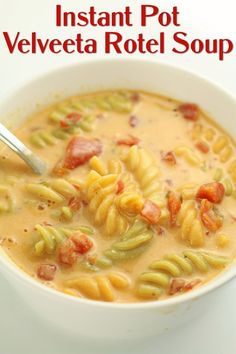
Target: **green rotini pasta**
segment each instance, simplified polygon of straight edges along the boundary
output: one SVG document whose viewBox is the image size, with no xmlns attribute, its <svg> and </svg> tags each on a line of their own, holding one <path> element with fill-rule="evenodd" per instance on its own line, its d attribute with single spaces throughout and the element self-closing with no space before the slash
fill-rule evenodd
<svg viewBox="0 0 236 354">
<path fill-rule="evenodd" d="M 164 292 L 168 292 L 172 279 L 185 276 L 189 277 L 196 273 L 207 273 L 211 268 L 222 269 L 230 262 L 230 258 L 204 252 L 197 252 L 188 250 L 180 254 L 172 254 L 168 255 L 163 259 L 152 262 L 149 267 L 149 271 L 141 274 L 138 279 L 137 292 L 138 296 L 145 299 L 158 299 Z"/>
<path fill-rule="evenodd" d="M 136 220 L 133 225 L 129 228 L 127 232 L 124 233 L 119 241 L 112 244 L 111 248 L 107 249 L 104 253 L 106 257 L 114 261 L 119 261 L 127 259 L 131 259 L 136 257 L 145 251 L 147 246 L 153 237 L 153 231 L 147 227 L 146 223 L 140 220 Z"/>
<path fill-rule="evenodd" d="M 43 226 L 39 224 L 38 223 L 35 227 L 36 235 L 37 235 L 39 239 L 35 244 L 35 252 L 37 256 L 41 255 L 45 253 L 49 254 L 53 254 L 55 252 L 57 245 L 63 241 L 66 237 L 70 237 L 72 235 L 77 231 L 80 231 L 84 233 L 89 235 L 93 234 L 93 229 L 87 226 L 81 226 L 69 227 L 67 228 L 63 227 Z"/>
<path fill-rule="evenodd" d="M 63 202 L 65 198 L 69 198 L 78 196 L 79 192 L 77 188 L 71 183 L 64 179 L 58 179 L 60 178 L 49 181 L 51 182 L 36 183 L 32 183 L 26 184 L 26 190 L 31 194 L 37 198 L 47 201 L 51 201 L 55 203 L 61 203 Z"/>
</svg>

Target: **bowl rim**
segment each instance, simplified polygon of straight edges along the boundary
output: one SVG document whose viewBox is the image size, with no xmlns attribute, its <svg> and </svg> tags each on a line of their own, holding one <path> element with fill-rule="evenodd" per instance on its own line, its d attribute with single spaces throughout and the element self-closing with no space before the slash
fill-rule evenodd
<svg viewBox="0 0 236 354">
<path fill-rule="evenodd" d="M 72 296 L 50 287 L 41 283 L 32 277 L 20 268 L 1 247 L 0 252 L 0 262 L 6 267 L 7 271 L 11 272 L 21 280 L 38 289 L 53 296 L 57 296 L 62 300 L 92 306 L 103 308 L 122 309 L 129 310 L 161 309 L 166 307 L 178 305 L 196 300 L 200 297 L 208 294 L 232 280 L 236 275 L 236 271 L 235 260 L 217 276 L 208 282 L 198 288 L 184 294 L 161 300 L 156 300 L 143 302 L 123 303 L 109 302 L 86 299 Z M 48 69 L 45 73 L 36 75 L 31 79 L 19 84 L 13 85 L 12 89 L 7 90 L 0 100 L 0 106 L 21 90 L 37 83 L 38 81 L 47 79 L 51 75 L 65 73 L 78 67 L 82 67 L 85 65 L 89 65 L 94 66 L 112 62 L 118 65 L 125 64 L 126 62 L 140 64 L 151 65 L 177 71 L 182 75 L 188 75 L 202 81 L 211 86 L 221 94 L 231 99 L 235 105 L 236 109 L 236 97 L 230 92 L 219 84 L 208 78 L 193 71 L 185 69 L 175 64 L 165 63 L 153 59 L 131 58 L 104 58 L 86 59 L 80 62 L 62 66 L 52 70 Z"/>
</svg>

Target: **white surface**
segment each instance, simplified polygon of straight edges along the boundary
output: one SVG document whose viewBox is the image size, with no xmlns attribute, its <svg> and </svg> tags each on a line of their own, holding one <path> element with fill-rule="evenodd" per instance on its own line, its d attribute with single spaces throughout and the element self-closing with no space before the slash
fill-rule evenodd
<svg viewBox="0 0 236 354">
<path fill-rule="evenodd" d="M 236 291 L 236 281 L 232 282 L 219 297 L 217 305 L 212 306 L 207 314 L 193 323 L 181 328 L 174 332 L 166 334 L 150 340 L 126 345 L 124 350 L 124 345 L 86 341 L 81 338 L 76 341 L 67 338 L 59 333 L 53 332 L 42 323 L 13 292 L 4 279 L 0 279 L 1 298 L 0 309 L 0 354 L 43 353 L 49 354 L 100 353 L 119 354 L 123 353 L 150 354 L 158 352 L 162 354 L 171 354 L 181 351 L 182 354 L 236 354 L 236 340 L 234 332 L 236 325 L 236 309 L 235 305 Z M 65 3 L 68 9 L 74 7 L 82 10 L 95 1 L 75 0 L 66 1 L 44 0 L 39 1 L 21 0 L 0 0 L 0 31 L 7 30 L 13 32 L 20 30 L 25 34 L 35 30 L 43 36 L 62 35 L 63 29 L 55 29 L 53 22 L 53 8 L 56 3 Z M 223 8 L 221 2 L 217 5 L 213 0 L 193 2 L 181 0 L 171 1 L 168 2 L 180 7 L 183 26 L 182 29 L 192 34 L 193 37 L 208 37 L 212 35 L 224 37 L 229 36 L 234 37 L 233 15 L 235 6 L 233 0 L 225 0 Z M 15 85 L 52 68 L 86 59 L 86 56 L 79 55 L 67 56 L 57 56 L 49 55 L 29 56 L 9 55 L 3 45 L 1 36 L 0 41 L 0 74 L 1 80 L 0 95 L 11 89 Z M 159 60 L 174 63 L 205 75 L 227 88 L 236 95 L 235 65 L 235 52 L 219 63 L 214 56 L 171 55 L 159 56 L 150 56 Z M 103 30 L 85 29 L 81 31 L 77 28 L 65 30 L 65 38 L 79 31 L 102 39 Z M 118 1 L 99 0 L 96 6 L 100 9 L 117 8 Z M 158 31 L 158 27 L 154 24 L 144 32 L 153 37 Z M 119 4 L 133 4 L 133 0 L 120 0 Z M 160 0 L 158 4 L 165 8 L 166 1 Z M 135 34 L 135 28 L 125 34 Z M 157 3 L 151 0 L 145 3 Z"/>
</svg>

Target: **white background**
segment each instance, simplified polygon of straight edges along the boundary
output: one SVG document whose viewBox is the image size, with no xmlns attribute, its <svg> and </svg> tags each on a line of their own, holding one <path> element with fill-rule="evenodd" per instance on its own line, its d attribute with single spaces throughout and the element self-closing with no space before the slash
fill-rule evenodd
<svg viewBox="0 0 236 354">
<path fill-rule="evenodd" d="M 142 3 L 158 5 L 162 10 L 169 9 L 176 4 L 179 8 L 180 14 L 181 29 L 176 28 L 164 29 L 170 37 L 173 31 L 181 30 L 187 32 L 190 38 L 231 38 L 236 44 L 235 17 L 235 0 L 216 1 L 208 0 L 188 1 L 190 0 L 163 1 L 150 0 L 145 1 L 133 0 L 97 0 L 97 2 L 88 0 L 0 0 L 0 97 L 6 94 L 14 87 L 34 77 L 51 69 L 88 59 L 88 56 L 80 54 L 68 55 L 54 55 L 50 54 L 42 55 L 10 55 L 6 49 L 1 32 L 8 31 L 13 37 L 19 30 L 23 37 L 29 38 L 32 31 L 36 31 L 39 37 L 46 38 L 71 38 L 78 32 L 82 33 L 85 38 L 96 38 L 99 43 L 99 48 L 103 48 L 104 28 L 55 28 L 55 5 L 60 3 L 68 10 L 86 11 L 90 5 L 95 5 L 98 11 L 120 10 L 127 5 L 132 6 L 134 20 L 136 24 L 133 28 L 119 30 L 127 37 L 135 38 L 137 33 L 144 32 L 147 38 L 156 37 L 162 29 L 154 19 L 145 30 L 138 26 L 139 5 Z M 147 354 L 157 353 L 168 354 L 179 352 L 183 354 L 236 354 L 236 336 L 235 332 L 236 324 L 236 281 L 231 282 L 219 296 L 216 306 L 209 303 L 209 311 L 196 321 L 174 331 L 153 339 L 125 344 L 87 341 L 82 338 L 72 339 L 62 335 L 45 326 L 12 291 L 7 282 L 0 278 L 1 299 L 0 304 L 0 354 L 42 354 L 73 354 L 78 353 L 85 354 L 89 353 L 118 354 L 124 353 Z M 235 52 L 227 56 L 223 62 L 219 62 L 216 55 L 175 55 L 170 52 L 164 55 L 144 55 L 153 60 L 172 63 L 199 73 L 217 82 L 236 95 L 236 47 Z M 89 56 L 89 59 L 104 56 L 101 50 L 97 54 Z M 110 30 L 116 31 L 120 29 L 114 28 Z"/>
</svg>

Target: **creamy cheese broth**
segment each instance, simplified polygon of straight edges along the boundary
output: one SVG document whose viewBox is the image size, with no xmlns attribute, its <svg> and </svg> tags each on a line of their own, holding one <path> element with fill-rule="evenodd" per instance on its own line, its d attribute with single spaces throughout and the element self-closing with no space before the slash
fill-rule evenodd
<svg viewBox="0 0 236 354">
<path fill-rule="evenodd" d="M 4 206 L 0 212 L 0 228 L 1 246 L 18 266 L 32 277 L 48 286 L 75 296 L 123 303 L 140 301 L 161 299 L 180 294 L 188 290 L 182 285 L 197 280 L 196 287 L 200 286 L 218 274 L 235 255 L 236 247 L 234 236 L 236 228 L 236 210 L 233 175 L 226 170 L 235 156 L 235 147 L 231 138 L 199 109 L 197 120 L 185 116 L 180 103 L 172 99 L 142 92 L 127 92 L 123 93 L 109 92 L 96 93 L 82 97 L 89 105 L 99 99 L 105 100 L 113 95 L 118 95 L 117 100 L 129 108 L 100 106 L 68 110 L 60 113 L 60 119 L 56 121 L 50 118 L 52 112 L 60 110 L 60 105 L 50 107 L 28 119 L 15 133 L 27 145 L 50 165 L 50 172 L 43 176 L 35 176 L 15 154 L 6 147 L 0 151 L 0 204 Z M 73 169 L 67 169 L 66 174 L 62 176 L 56 176 L 52 171 L 57 166 L 61 164 L 65 156 L 67 145 L 74 135 L 70 134 L 63 140 L 53 137 L 53 142 L 44 144 L 40 147 L 34 137 L 42 131 L 50 132 L 56 129 L 68 132 L 68 116 L 70 112 L 79 114 L 77 124 L 83 116 L 94 115 L 91 131 L 77 130 L 74 136 L 82 136 L 89 140 L 99 139 L 102 145 L 102 152 L 97 156 L 104 164 L 112 159 L 121 160 L 123 172 L 131 175 L 142 197 L 142 208 L 130 217 L 124 214 L 124 218 L 127 222 L 126 230 L 130 228 L 135 219 L 141 220 L 152 233 L 152 239 L 145 244 L 145 249 L 134 258 L 111 262 L 107 267 L 96 266 L 93 261 L 105 256 L 103 252 L 122 239 L 122 234 L 107 235 L 103 225 L 98 225 L 94 220 L 94 215 L 90 212 L 84 184 L 91 168 L 88 161 Z M 195 185 L 195 194 L 189 199 L 196 203 L 196 208 L 200 208 L 200 201 L 195 198 L 197 191 L 202 185 L 210 183 L 223 183 L 227 177 L 232 182 L 232 191 L 223 197 L 222 201 L 213 205 L 214 212 L 213 219 L 219 214 L 222 225 L 216 230 L 209 229 L 198 214 L 204 236 L 204 242 L 198 246 L 193 246 L 189 240 L 181 236 L 181 221 L 176 221 L 175 225 L 170 226 L 168 206 L 168 192 L 173 191 L 179 199 L 182 207 L 186 201 L 182 194 L 184 184 Z M 147 219 L 143 210 L 147 198 L 142 195 L 142 189 L 134 175 L 123 161 L 132 147 L 118 142 L 124 140 L 129 143 L 130 136 L 139 138 L 139 144 L 135 145 L 150 152 L 159 170 L 160 193 L 164 202 L 163 208 L 167 210 L 167 217 L 156 222 Z M 153 261 L 162 260 L 167 254 L 179 254 L 189 250 L 195 252 L 205 252 L 222 257 L 228 261 L 222 266 L 209 266 L 207 272 L 203 272 L 193 265 L 193 273 L 174 277 L 165 269 L 158 270 L 170 277 L 168 286 L 163 287 L 158 284 L 162 291 L 160 295 L 139 291 L 140 284 L 156 286 L 153 282 L 140 280 L 140 275 L 145 272 L 150 272 L 149 266 Z M 59 242 L 51 253 L 44 249 L 36 255 L 35 244 L 42 239 L 34 228 L 38 225 L 71 228 L 83 225 L 91 227 L 95 234 L 87 236 L 93 245 L 87 252 L 80 254 L 76 253 L 76 261 L 69 265 L 60 261 L 59 251 Z M 81 203 L 69 221 L 60 214 L 61 207 L 67 207 L 70 198 L 63 197 L 61 202 L 55 203 L 31 192 L 27 188 L 27 184 L 42 183 L 47 186 L 58 177 L 71 181 L 75 179 L 82 182 L 76 186 Z M 107 278 L 111 272 L 122 276 L 128 285 L 121 288 L 111 285 L 113 297 L 105 296 L 100 282 L 98 285 L 99 295 L 91 295 L 84 285 L 69 282 L 86 277 L 96 279 L 101 275 Z M 232 153 L 226 162 L 221 162 L 219 153 L 214 153 L 213 144 L 220 135 L 227 137 Z M 185 154 L 174 153 L 178 147 L 188 147 L 201 163 L 197 164 L 188 161 Z M 42 264 L 53 265 L 53 276 L 42 274 L 38 270 Z M 175 278 L 182 280 L 181 289 L 170 295 L 171 284 Z M 175 160 L 174 165 L 164 159 L 168 152 L 172 152 Z M 221 169 L 222 178 L 214 180 L 217 169 Z M 209 129 L 214 130 L 213 137 L 206 135 Z M 205 152 L 199 147 L 199 141 L 204 144 Z M 80 102 L 81 95 L 71 100 Z M 8 202 L 10 198 L 14 199 L 12 203 Z"/>
</svg>

